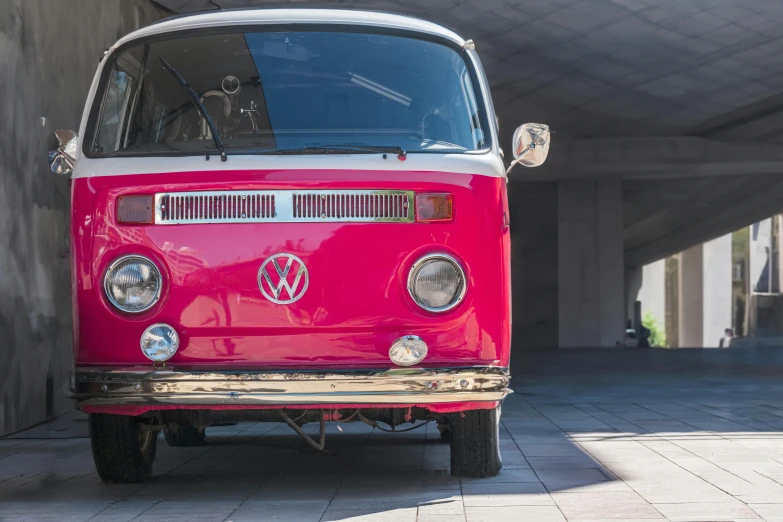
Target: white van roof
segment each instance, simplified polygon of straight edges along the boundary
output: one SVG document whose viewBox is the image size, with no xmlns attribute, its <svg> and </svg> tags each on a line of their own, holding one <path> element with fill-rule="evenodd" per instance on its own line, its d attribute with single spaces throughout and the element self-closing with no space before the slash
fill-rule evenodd
<svg viewBox="0 0 783 522">
<path fill-rule="evenodd" d="M 178 31 L 206 28 L 274 24 L 325 24 L 352 25 L 414 31 L 441 37 L 454 42 L 461 47 L 466 41 L 455 33 L 437 24 L 406 16 L 378 12 L 336 9 L 239 9 L 237 10 L 220 10 L 166 19 L 128 34 L 119 40 L 112 49 L 135 39 Z"/>
</svg>

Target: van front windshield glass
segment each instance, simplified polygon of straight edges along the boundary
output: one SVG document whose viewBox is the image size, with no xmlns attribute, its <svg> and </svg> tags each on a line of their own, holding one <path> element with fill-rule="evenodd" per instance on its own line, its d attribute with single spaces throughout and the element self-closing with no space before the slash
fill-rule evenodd
<svg viewBox="0 0 783 522">
<path fill-rule="evenodd" d="M 226 153 L 323 153 L 345 147 L 399 147 L 409 152 L 457 153 L 488 148 L 489 133 L 474 77 L 460 53 L 447 45 L 409 37 L 349 32 L 301 32 L 253 32 L 204 35 L 160 41 L 131 47 L 119 53 L 97 98 L 101 105 L 90 147 L 93 154 L 107 156 L 215 153 L 215 147 L 209 127 L 174 75 L 162 65 L 164 60 L 186 80 L 203 103 L 225 145 Z"/>
</svg>

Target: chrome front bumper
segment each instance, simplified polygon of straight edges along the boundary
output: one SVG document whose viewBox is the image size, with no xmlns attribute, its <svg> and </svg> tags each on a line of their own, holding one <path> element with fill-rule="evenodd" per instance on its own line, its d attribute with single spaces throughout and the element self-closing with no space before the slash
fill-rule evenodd
<svg viewBox="0 0 783 522">
<path fill-rule="evenodd" d="M 77 368 L 74 375 L 74 395 L 80 406 L 133 405 L 296 405 L 319 404 L 433 404 L 480 401 L 500 401 L 510 392 L 508 370 L 504 368 L 486 367 L 444 369 L 398 369 L 378 371 L 245 371 L 205 372 L 141 368 L 105 369 Z"/>
</svg>

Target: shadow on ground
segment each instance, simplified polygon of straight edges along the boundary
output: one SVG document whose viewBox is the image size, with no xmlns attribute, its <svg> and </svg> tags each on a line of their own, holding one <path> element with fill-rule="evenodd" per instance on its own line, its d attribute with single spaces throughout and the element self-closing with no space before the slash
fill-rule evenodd
<svg viewBox="0 0 783 522">
<path fill-rule="evenodd" d="M 249 424 L 209 428 L 207 444 L 196 448 L 169 448 L 160 438 L 153 482 L 142 485 L 103 485 L 94 472 L 83 416 L 73 415 L 0 441 L 0 520 L 229 520 L 322 521 L 333 520 L 448 521 L 669 519 L 686 520 L 783 519 L 783 359 L 777 351 L 601 351 L 526 355 L 515 359 L 515 392 L 504 402 L 501 435 L 504 469 L 497 478 L 459 481 L 448 474 L 449 451 L 433 426 L 403 434 L 387 434 L 359 424 L 329 425 L 327 452 L 314 452 L 284 425 Z"/>
</svg>

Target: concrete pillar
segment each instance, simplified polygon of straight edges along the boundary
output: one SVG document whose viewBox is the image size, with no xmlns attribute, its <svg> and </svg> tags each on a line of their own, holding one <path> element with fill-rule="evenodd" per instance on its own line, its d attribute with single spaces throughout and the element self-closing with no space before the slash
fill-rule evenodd
<svg viewBox="0 0 783 522">
<path fill-rule="evenodd" d="M 625 266 L 625 284 L 624 288 L 625 294 L 625 314 L 626 324 L 630 324 L 634 329 L 637 325 L 635 315 L 636 302 L 642 289 L 643 283 L 643 267 Z"/>
<path fill-rule="evenodd" d="M 732 244 L 731 235 L 729 234 L 693 247 L 680 254 L 679 279 L 679 347 L 717 347 L 725 329 L 731 327 L 732 293 Z"/>
<path fill-rule="evenodd" d="M 703 245 L 700 244 L 682 252 L 679 257 L 679 286 L 678 290 L 679 302 L 679 317 L 678 321 L 679 329 L 679 347 L 701 347 L 703 343 L 703 271 L 704 267 L 703 256 Z"/>
<path fill-rule="evenodd" d="M 768 218 L 750 226 L 749 264 L 750 272 L 750 287 L 752 292 L 759 293 L 770 293 L 776 290 L 773 285 L 772 268 L 773 270 L 772 255 L 772 242 L 773 238 L 772 229 L 772 218 Z"/>
<path fill-rule="evenodd" d="M 558 343 L 557 242 L 557 219 L 558 187 L 556 182 L 526 182 L 512 178 L 508 186 L 511 219 L 512 263 L 512 310 L 513 314 L 512 329 L 512 361 L 518 351 L 556 348 Z"/>
<path fill-rule="evenodd" d="M 624 320 L 625 314 L 622 182 L 618 180 L 600 180 L 596 181 L 568 181 L 558 183 L 558 318 L 559 347 L 564 348 L 589 347 L 613 347 L 624 339 Z"/>
<path fill-rule="evenodd" d="M 649 314 L 656 322 L 662 330 L 665 326 L 665 260 L 663 259 L 647 265 L 642 268 L 642 281 L 641 286 L 636 299 L 642 302 L 642 316 Z"/>
</svg>

